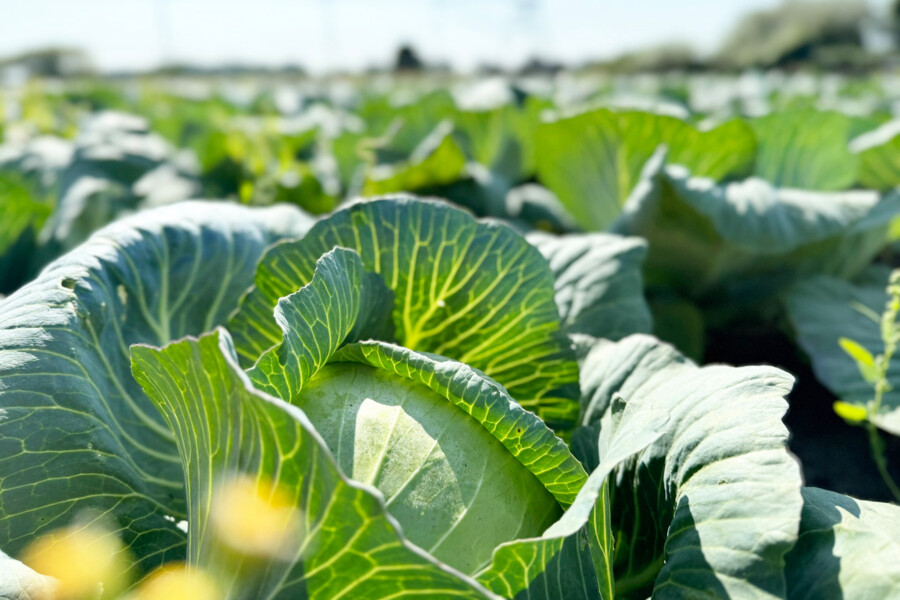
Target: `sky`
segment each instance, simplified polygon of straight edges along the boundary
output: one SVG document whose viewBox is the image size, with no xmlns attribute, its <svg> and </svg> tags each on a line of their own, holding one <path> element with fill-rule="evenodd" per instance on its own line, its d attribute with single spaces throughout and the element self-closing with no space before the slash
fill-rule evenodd
<svg viewBox="0 0 900 600">
<path fill-rule="evenodd" d="M 751 10 L 776 6 L 778 0 L 105 0 L 0 0 L 3 18 L 0 22 L 0 57 L 40 47 L 69 46 L 84 48 L 103 72 L 150 68 L 166 63 L 187 62 L 208 66 L 225 63 L 274 65 L 298 64 L 315 73 L 356 69 L 391 63 L 400 44 L 410 43 L 425 60 L 447 62 L 459 69 L 472 69 L 483 63 L 516 67 L 533 56 L 572 63 L 613 56 L 624 51 L 671 41 L 686 41 L 702 52 L 713 51 L 740 17 Z M 884 5 L 890 0 L 869 0 L 872 5 Z"/>
</svg>

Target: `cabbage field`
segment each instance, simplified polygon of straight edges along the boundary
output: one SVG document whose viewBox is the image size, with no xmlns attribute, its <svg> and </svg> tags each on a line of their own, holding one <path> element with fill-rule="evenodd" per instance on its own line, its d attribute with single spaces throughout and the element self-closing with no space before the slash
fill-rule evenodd
<svg viewBox="0 0 900 600">
<path fill-rule="evenodd" d="M 41 82 L 0 90 L 0 596 L 9 600 L 395 599 L 900 598 L 900 297 L 900 76 L 847 77 L 759 72 L 744 75 L 574 76 L 499 78 L 371 77 L 322 81 L 225 78 Z"/>
</svg>

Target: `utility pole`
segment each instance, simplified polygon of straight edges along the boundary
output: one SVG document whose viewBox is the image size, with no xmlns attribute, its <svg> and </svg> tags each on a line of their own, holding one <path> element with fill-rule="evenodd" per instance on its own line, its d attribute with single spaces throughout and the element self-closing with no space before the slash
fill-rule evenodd
<svg viewBox="0 0 900 600">
<path fill-rule="evenodd" d="M 170 64 L 172 57 L 172 40 L 170 24 L 171 15 L 169 9 L 169 0 L 156 0 L 156 8 L 157 26 L 159 49 L 159 56 L 160 66 L 164 66 Z"/>
<path fill-rule="evenodd" d="M 516 5 L 515 12 L 515 28 L 522 38 L 527 53 L 529 54 L 528 59 L 537 58 L 541 55 L 543 50 L 542 35 L 542 24 L 540 18 L 540 0 L 514 0 Z"/>
<path fill-rule="evenodd" d="M 447 17 L 447 7 L 446 0 L 433 0 L 432 8 L 433 12 L 433 25 L 439 49 L 441 60 L 452 64 L 452 57 L 447 51 L 447 47 L 445 31 L 445 25 Z"/>
<path fill-rule="evenodd" d="M 324 52 L 327 59 L 326 69 L 330 72 L 336 71 L 340 66 L 342 59 L 338 33 L 334 13 L 336 0 L 320 0 L 322 20 L 322 29 L 324 40 Z"/>
</svg>

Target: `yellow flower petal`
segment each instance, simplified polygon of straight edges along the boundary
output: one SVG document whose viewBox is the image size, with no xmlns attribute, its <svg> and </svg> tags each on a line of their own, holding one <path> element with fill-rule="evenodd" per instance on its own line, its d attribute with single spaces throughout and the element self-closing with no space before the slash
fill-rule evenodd
<svg viewBox="0 0 900 600">
<path fill-rule="evenodd" d="M 233 551 L 246 556 L 273 558 L 287 558 L 299 543 L 300 517 L 293 500 L 284 490 L 268 482 L 259 482 L 246 476 L 230 477 L 218 490 L 213 499 L 212 523 L 218 539 Z"/>
<path fill-rule="evenodd" d="M 189 568 L 182 564 L 166 565 L 154 571 L 140 587 L 135 596 L 135 600 L 221 600 L 223 594 L 213 579 L 205 572 L 196 568 Z"/>
<path fill-rule="evenodd" d="M 73 600 L 92 599 L 98 597 L 101 590 L 114 594 L 127 583 L 129 563 L 121 542 L 115 534 L 97 525 L 74 525 L 41 537 L 28 546 L 22 557 L 22 561 L 37 572 L 57 579 L 56 600 Z"/>
</svg>

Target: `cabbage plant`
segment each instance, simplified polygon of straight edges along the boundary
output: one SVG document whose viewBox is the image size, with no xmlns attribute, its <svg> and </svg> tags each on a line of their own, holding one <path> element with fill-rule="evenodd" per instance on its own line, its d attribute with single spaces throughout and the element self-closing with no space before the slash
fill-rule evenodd
<svg viewBox="0 0 900 600">
<path fill-rule="evenodd" d="M 860 159 L 847 148 L 852 122 L 844 115 L 807 109 L 775 113 L 756 120 L 733 120 L 703 130 L 677 118 L 644 112 L 598 109 L 546 122 L 538 128 L 537 175 L 559 200 L 537 200 L 547 210 L 560 210 L 560 206 L 576 220 L 567 227 L 589 231 L 611 231 L 647 239 L 648 252 L 644 270 L 649 288 L 673 292 L 716 310 L 751 307 L 801 278 L 822 273 L 848 279 L 858 274 L 891 239 L 890 224 L 900 210 L 900 201 L 889 185 L 871 186 L 881 190 L 849 190 L 858 180 L 858 162 L 874 170 L 875 159 Z"/>
<path fill-rule="evenodd" d="M 579 316 L 609 314 L 608 295 L 577 281 L 578 260 L 607 239 L 588 236 L 541 245 L 548 257 L 510 228 L 433 201 L 388 197 L 349 206 L 315 223 L 288 206 L 261 209 L 197 202 L 174 205 L 115 223 L 49 266 L 40 277 L 0 303 L 0 550 L 0 589 L 7 598 L 24 598 L 52 582 L 16 561 L 35 538 L 85 518 L 105 519 L 135 558 L 138 579 L 161 564 L 182 559 L 215 575 L 230 598 L 488 598 L 803 597 L 813 568 L 834 574 L 818 588 L 829 593 L 868 594 L 885 583 L 860 581 L 841 566 L 865 559 L 861 531 L 876 538 L 898 509 L 802 488 L 798 464 L 787 450 L 787 430 L 781 422 L 792 378 L 774 367 L 698 366 L 650 335 L 626 335 L 622 319 L 615 342 L 584 334 Z M 232 539 L 244 514 L 218 512 L 222 482 L 234 477 L 270 483 L 293 515 L 288 542 L 259 554 L 252 530 Z"/>
</svg>

